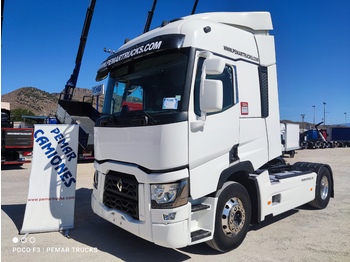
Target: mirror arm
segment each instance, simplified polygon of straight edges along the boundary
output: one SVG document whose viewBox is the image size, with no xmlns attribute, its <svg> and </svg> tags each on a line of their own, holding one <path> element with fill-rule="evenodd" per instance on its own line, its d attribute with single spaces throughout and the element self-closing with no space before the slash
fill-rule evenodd
<svg viewBox="0 0 350 262">
<path fill-rule="evenodd" d="M 203 129 L 205 124 L 205 120 L 198 119 L 198 120 L 191 122 L 190 125 L 191 131 L 195 132 L 199 131 L 203 131 Z"/>
<path fill-rule="evenodd" d="M 207 113 L 202 111 L 201 112 L 201 116 L 197 118 L 198 119 L 190 123 L 191 132 L 192 131 L 194 132 L 199 131 L 203 131 L 203 128 L 205 124 L 206 120 Z"/>
</svg>

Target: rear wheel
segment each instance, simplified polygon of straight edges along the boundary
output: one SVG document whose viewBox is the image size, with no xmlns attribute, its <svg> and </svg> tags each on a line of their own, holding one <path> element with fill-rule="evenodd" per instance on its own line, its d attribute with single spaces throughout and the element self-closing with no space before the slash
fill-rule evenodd
<svg viewBox="0 0 350 262">
<path fill-rule="evenodd" d="M 328 204 L 331 196 L 332 187 L 333 189 L 331 175 L 329 169 L 325 167 L 323 167 L 319 172 L 317 176 L 316 186 L 315 199 L 307 204 L 315 208 L 321 209 L 326 208 Z"/>
<path fill-rule="evenodd" d="M 215 220 L 215 229 L 213 239 L 207 242 L 208 245 L 217 250 L 222 252 L 226 252 L 236 248 L 242 243 L 248 231 L 250 223 L 251 213 L 251 205 L 249 195 L 246 189 L 240 184 L 232 182 L 226 182 L 222 189 L 218 191 L 218 201 Z"/>
</svg>

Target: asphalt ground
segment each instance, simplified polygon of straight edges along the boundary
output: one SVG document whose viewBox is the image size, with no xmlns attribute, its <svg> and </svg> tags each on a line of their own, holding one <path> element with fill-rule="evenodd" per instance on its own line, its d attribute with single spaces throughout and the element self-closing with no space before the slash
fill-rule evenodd
<svg viewBox="0 0 350 262">
<path fill-rule="evenodd" d="M 205 243 L 180 249 L 170 249 L 161 247 L 137 237 L 123 230 L 100 218 L 92 212 L 90 205 L 90 196 L 92 191 L 93 169 L 93 163 L 78 163 L 75 217 L 75 228 L 69 231 L 69 237 L 65 236 L 64 232 L 54 232 L 35 234 L 29 234 L 22 242 L 19 233 L 22 226 L 27 196 L 31 164 L 24 164 L 21 168 L 11 169 L 2 169 L 1 176 L 1 261 L 38 261 L 105 261 L 213 261 L 339 261 L 346 262 L 350 261 L 350 148 L 335 148 L 331 149 L 299 150 L 294 158 L 286 158 L 287 162 L 292 163 L 299 161 L 321 162 L 329 164 L 333 169 L 335 185 L 335 198 L 331 199 L 327 209 L 317 210 L 304 206 L 292 210 L 273 218 L 269 218 L 258 225 L 252 226 L 241 246 L 229 253 L 219 253 L 208 247 Z"/>
</svg>

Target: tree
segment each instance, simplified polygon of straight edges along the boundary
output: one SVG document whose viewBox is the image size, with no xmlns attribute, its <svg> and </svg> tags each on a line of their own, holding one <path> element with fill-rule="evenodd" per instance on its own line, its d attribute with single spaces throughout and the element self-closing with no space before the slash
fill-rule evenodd
<svg viewBox="0 0 350 262">
<path fill-rule="evenodd" d="M 31 111 L 27 109 L 20 108 L 16 108 L 12 110 L 11 109 L 11 113 L 14 121 L 22 121 L 22 116 L 24 115 L 31 116 L 35 116 L 35 114 Z"/>
</svg>

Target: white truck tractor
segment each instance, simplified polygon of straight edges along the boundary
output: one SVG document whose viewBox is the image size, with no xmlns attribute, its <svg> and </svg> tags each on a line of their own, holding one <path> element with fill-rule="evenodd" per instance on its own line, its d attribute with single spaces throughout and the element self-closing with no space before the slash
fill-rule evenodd
<svg viewBox="0 0 350 262">
<path fill-rule="evenodd" d="M 222 252 L 234 249 L 242 243 L 251 224 L 261 222 L 268 216 L 274 216 L 307 203 L 316 208 L 325 208 L 334 194 L 332 169 L 326 164 L 299 162 L 291 166 L 278 158 L 281 154 L 281 140 L 274 37 L 269 34 L 272 24 L 270 14 L 266 12 L 222 13 L 197 14 L 173 20 L 126 43 L 104 61 L 98 71 L 96 81 L 108 78 L 102 114 L 96 123 L 94 131 L 95 155 L 94 186 L 91 199 L 93 211 L 102 218 L 142 238 L 164 247 L 179 248 L 203 242 Z"/>
</svg>

